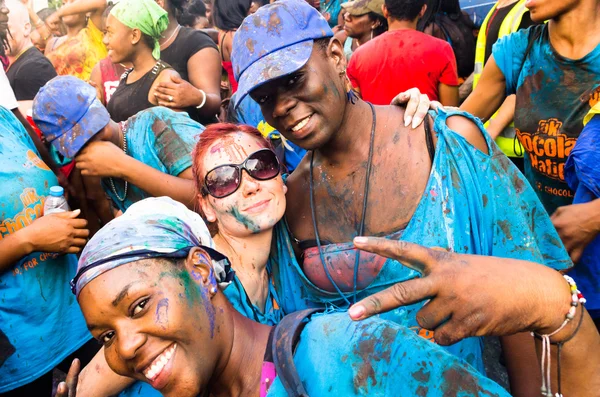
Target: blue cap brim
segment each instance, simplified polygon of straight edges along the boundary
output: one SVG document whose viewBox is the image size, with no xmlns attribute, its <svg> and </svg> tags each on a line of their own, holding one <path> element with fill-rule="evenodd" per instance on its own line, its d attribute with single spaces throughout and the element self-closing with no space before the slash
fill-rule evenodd
<svg viewBox="0 0 600 397">
<path fill-rule="evenodd" d="M 73 159 L 81 149 L 88 141 L 108 124 L 110 120 L 110 115 L 106 109 L 99 100 L 95 99 L 90 106 L 87 111 L 75 125 L 70 130 L 65 132 L 59 137 L 50 142 L 60 154 L 68 158 Z"/>
<path fill-rule="evenodd" d="M 237 108 L 244 98 L 254 89 L 270 81 L 292 73 L 303 67 L 308 61 L 312 53 L 314 40 L 307 40 L 275 51 L 261 58 L 248 67 L 241 75 L 238 84 L 238 88 L 234 100 L 234 107 Z"/>
</svg>

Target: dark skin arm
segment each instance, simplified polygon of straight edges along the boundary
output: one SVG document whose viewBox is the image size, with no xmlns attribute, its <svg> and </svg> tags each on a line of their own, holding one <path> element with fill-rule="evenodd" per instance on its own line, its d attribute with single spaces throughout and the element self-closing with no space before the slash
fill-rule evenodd
<svg viewBox="0 0 600 397">
<path fill-rule="evenodd" d="M 90 18 L 96 27 L 101 28 L 102 26 L 102 15 L 107 5 L 106 0 L 77 0 L 75 1 L 64 5 L 56 12 L 46 19 L 46 23 L 52 30 L 57 31 L 60 18 L 71 15 L 80 14 L 85 14 L 90 13 Z"/>
<path fill-rule="evenodd" d="M 485 121 L 488 120 L 501 105 L 506 97 L 506 81 L 504 76 L 498 67 L 492 55 L 486 63 L 480 79 L 474 91 L 467 98 L 460 108 L 460 109 L 468 112 Z"/>
<path fill-rule="evenodd" d="M 127 155 L 117 146 L 109 142 L 92 142 L 85 147 L 75 159 L 77 168 L 81 170 L 82 176 L 113 177 L 123 179 L 156 197 L 168 196 L 186 205 L 189 209 L 194 209 L 195 195 L 191 167 L 183 171 L 177 176 L 166 174 L 139 161 Z"/>
<path fill-rule="evenodd" d="M 508 335 L 526 331 L 548 334 L 558 329 L 564 320 L 571 303 L 569 286 L 558 272 L 539 264 L 520 260 L 451 253 L 441 250 L 430 249 L 406 242 L 369 237 L 354 239 L 355 246 L 360 249 L 394 259 L 406 266 L 422 273 L 423 277 L 405 281 L 364 299 L 353 306 L 349 311 L 351 319 L 358 320 L 405 305 L 431 299 L 417 314 L 417 322 L 425 329 L 434 330 L 437 343 L 441 345 L 449 345 L 470 336 L 497 335 Z M 581 326 L 571 341 L 564 344 L 561 352 L 562 394 L 582 397 L 596 397 L 600 386 L 600 355 L 590 353 L 600 351 L 600 335 L 588 314 L 580 304 L 574 320 L 550 340 L 557 342 L 566 339 L 575 332 L 579 318 L 583 316 Z M 556 346 L 551 346 L 553 392 L 557 392 L 557 364 Z M 540 372 L 537 364 L 533 370 Z"/>
<path fill-rule="evenodd" d="M 220 91 L 221 61 L 217 50 L 209 47 L 199 51 L 190 58 L 187 65 L 189 78 L 189 83 L 180 77 L 174 77 L 169 80 L 165 80 L 158 83 L 156 87 L 156 96 L 159 105 L 172 108 L 182 108 L 199 106 L 205 100 L 204 104 L 198 111 L 204 116 L 211 116 L 217 114 L 219 110 L 221 102 Z M 169 96 L 173 96 L 173 101 L 169 101 Z"/>
</svg>

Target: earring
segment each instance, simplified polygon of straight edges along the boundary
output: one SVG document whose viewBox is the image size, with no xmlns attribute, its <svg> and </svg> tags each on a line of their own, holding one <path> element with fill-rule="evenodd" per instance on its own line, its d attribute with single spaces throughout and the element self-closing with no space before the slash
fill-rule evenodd
<svg viewBox="0 0 600 397">
<path fill-rule="evenodd" d="M 372 28 L 371 31 L 371 36 L 370 38 L 372 41 L 374 33 L 372 32 L 374 32 L 374 28 Z"/>
<path fill-rule="evenodd" d="M 209 291 L 210 291 L 211 294 L 216 294 L 217 290 L 216 286 L 212 286 Z"/>
</svg>

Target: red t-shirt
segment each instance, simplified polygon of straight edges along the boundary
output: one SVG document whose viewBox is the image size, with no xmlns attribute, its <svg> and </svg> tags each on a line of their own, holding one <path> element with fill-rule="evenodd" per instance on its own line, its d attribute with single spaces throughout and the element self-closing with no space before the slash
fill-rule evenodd
<svg viewBox="0 0 600 397">
<path fill-rule="evenodd" d="M 352 55 L 347 69 L 347 73 L 352 85 L 360 90 L 363 99 L 377 105 L 389 105 L 392 99 L 398 94 L 410 88 L 417 87 L 422 93 L 427 94 L 430 100 L 438 100 L 438 85 L 442 83 L 449 86 L 458 86 L 457 64 L 452 48 L 447 42 L 412 29 L 403 29 L 385 33 L 359 47 Z"/>
</svg>

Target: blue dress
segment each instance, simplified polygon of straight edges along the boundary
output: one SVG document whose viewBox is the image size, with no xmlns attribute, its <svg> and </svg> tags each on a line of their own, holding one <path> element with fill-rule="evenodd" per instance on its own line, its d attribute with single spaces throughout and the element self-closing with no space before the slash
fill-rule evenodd
<svg viewBox="0 0 600 397">
<path fill-rule="evenodd" d="M 400 239 L 426 246 L 448 248 L 455 252 L 520 259 L 541 263 L 556 269 L 567 269 L 573 265 L 538 197 L 525 178 L 496 145 L 486 132 L 480 120 L 460 111 L 450 111 L 440 110 L 437 114 L 433 113 L 435 130 L 438 138 L 431 173 L 423 196 L 411 220 L 401 235 Z M 323 290 L 314 285 L 305 275 L 295 256 L 289 233 L 281 221 L 276 227 L 276 251 L 272 252 L 274 278 L 284 312 L 288 313 L 310 307 L 347 307 L 339 294 Z M 372 282 L 356 295 L 358 300 L 399 282 L 418 277 L 418 272 L 402 266 L 396 261 L 388 259 Z M 446 118 L 459 114 L 474 121 L 482 131 L 488 146 L 489 154 L 483 153 L 446 125 Z M 431 339 L 436 336 L 419 327 L 416 321 L 416 313 L 422 306 L 422 302 L 397 309 L 382 316 Z M 446 349 L 468 362 L 483 373 L 480 338 L 468 338 Z"/>
<path fill-rule="evenodd" d="M 376 317 L 358 322 L 351 321 L 347 313 L 334 313 L 318 316 L 314 314 L 301 333 L 294 355 L 294 362 L 307 392 L 311 397 L 330 396 L 383 396 L 472 397 L 476 396 L 499 397 L 509 397 L 508 393 L 500 386 L 484 376 L 475 369 L 438 346 L 419 337 L 405 327 Z M 276 377 L 268 392 L 267 397 L 283 397 L 287 396 L 280 379 Z"/>
<path fill-rule="evenodd" d="M 12 390 L 29 383 L 49 372 L 58 364 L 92 338 L 74 296 L 70 291 L 69 282 L 76 272 L 78 258 L 74 255 L 62 255 L 51 253 L 34 252 L 13 264 L 5 271 L 0 274 L 0 394 Z M 0 238 L 4 238 L 29 225 L 42 215 L 43 201 L 52 186 L 59 185 L 55 175 L 41 159 L 31 139 L 21 124 L 9 110 L 0 106 L 0 151 L 2 162 L 0 176 L 2 197 L 0 205 Z"/>
</svg>

